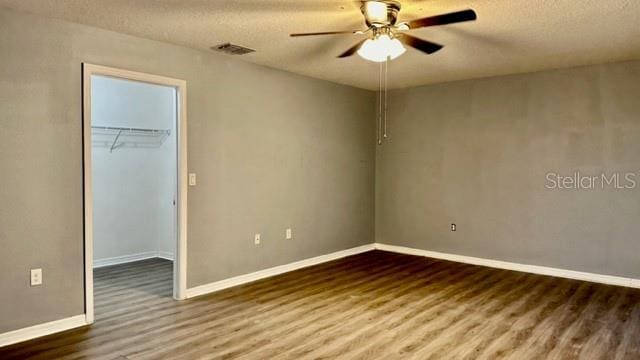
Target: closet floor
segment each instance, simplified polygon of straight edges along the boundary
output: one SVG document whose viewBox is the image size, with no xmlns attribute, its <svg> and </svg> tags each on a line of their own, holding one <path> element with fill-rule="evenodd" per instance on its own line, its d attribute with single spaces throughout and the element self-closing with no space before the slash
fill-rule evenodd
<svg viewBox="0 0 640 360">
<path fill-rule="evenodd" d="M 493 359 L 498 358 L 521 359 L 549 358 L 554 359 L 639 359 L 640 352 L 640 290 L 542 276 L 378 251 L 372 251 L 180 302 L 172 300 L 171 263 L 164 260 L 149 260 L 97 270 L 95 278 L 96 298 L 96 323 L 91 326 L 0 349 L 0 358 L 68 359 L 75 358 L 104 359 L 212 359 L 231 358 L 254 359 Z"/>
</svg>

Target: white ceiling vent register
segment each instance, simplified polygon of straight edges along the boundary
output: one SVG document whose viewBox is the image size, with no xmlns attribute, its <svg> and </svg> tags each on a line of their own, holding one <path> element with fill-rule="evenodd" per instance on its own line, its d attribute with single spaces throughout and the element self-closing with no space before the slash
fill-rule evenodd
<svg viewBox="0 0 640 360">
<path fill-rule="evenodd" d="M 226 43 L 215 46 L 214 45 L 211 49 L 213 50 L 222 52 L 233 55 L 243 55 L 249 53 L 255 52 L 255 50 L 237 45 L 229 43 Z"/>
</svg>

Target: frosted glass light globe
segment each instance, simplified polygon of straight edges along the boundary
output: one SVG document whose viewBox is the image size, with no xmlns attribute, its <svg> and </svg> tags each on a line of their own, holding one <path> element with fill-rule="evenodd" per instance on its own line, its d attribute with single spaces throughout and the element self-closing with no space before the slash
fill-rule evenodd
<svg viewBox="0 0 640 360">
<path fill-rule="evenodd" d="M 385 62 L 388 57 L 391 61 L 403 54 L 406 50 L 400 41 L 396 39 L 391 39 L 388 35 L 384 34 L 374 39 L 370 39 L 366 40 L 357 52 L 359 56 L 367 60 L 377 62 Z"/>
</svg>

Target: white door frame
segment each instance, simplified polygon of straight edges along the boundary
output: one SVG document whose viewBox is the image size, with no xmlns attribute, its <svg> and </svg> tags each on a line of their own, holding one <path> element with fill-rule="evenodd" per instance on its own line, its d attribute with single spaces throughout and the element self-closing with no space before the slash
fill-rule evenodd
<svg viewBox="0 0 640 360">
<path fill-rule="evenodd" d="M 84 184 L 84 221 L 85 309 L 86 323 L 94 323 L 93 272 L 93 207 L 92 184 L 91 102 L 91 75 L 99 75 L 172 87 L 176 89 L 178 98 L 177 103 L 177 199 L 177 240 L 176 253 L 174 258 L 173 297 L 178 300 L 186 299 L 187 247 L 187 186 L 188 182 L 187 165 L 187 123 L 186 100 L 187 94 L 186 81 L 172 78 L 91 64 L 83 63 L 83 162 Z"/>
</svg>

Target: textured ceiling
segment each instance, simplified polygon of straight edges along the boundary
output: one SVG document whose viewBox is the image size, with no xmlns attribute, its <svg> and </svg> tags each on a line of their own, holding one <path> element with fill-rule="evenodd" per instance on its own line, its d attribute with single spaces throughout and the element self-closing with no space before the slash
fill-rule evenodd
<svg viewBox="0 0 640 360">
<path fill-rule="evenodd" d="M 412 50 L 391 63 L 389 86 L 394 88 L 448 81 L 640 58 L 640 0 L 407 0 L 402 2 L 400 21 L 470 8 L 478 13 L 478 21 L 445 26 L 412 30 L 412 34 L 445 45 L 439 53 L 427 56 Z M 148 38 L 210 51 L 211 46 L 229 41 L 255 49 L 255 53 L 237 57 L 243 60 L 313 77 L 369 89 L 377 88 L 377 65 L 363 60 L 356 55 L 344 60 L 335 57 L 359 40 L 362 35 L 331 36 L 302 38 L 290 38 L 288 34 L 294 32 L 324 31 L 365 28 L 358 1 L 348 0 L 235 0 L 0 0 L 2 6 Z"/>
</svg>

